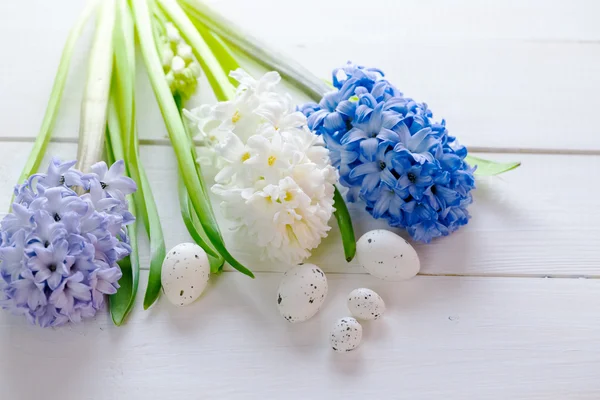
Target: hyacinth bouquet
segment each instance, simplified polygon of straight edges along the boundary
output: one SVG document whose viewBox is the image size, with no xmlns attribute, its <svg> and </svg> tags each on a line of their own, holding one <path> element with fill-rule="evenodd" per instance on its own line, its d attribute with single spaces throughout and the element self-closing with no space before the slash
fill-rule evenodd
<svg viewBox="0 0 600 400">
<path fill-rule="evenodd" d="M 210 198 L 215 197 L 236 231 L 264 257 L 289 265 L 301 264 L 329 233 L 333 215 L 338 222 L 346 261 L 354 259 L 356 244 L 351 219 L 345 201 L 362 203 L 368 213 L 408 232 L 414 240 L 425 242 L 450 234 L 468 222 L 476 175 L 496 175 L 517 167 L 518 163 L 502 164 L 469 156 L 466 148 L 448 133 L 445 120 L 435 119 L 427 105 L 405 96 L 377 69 L 348 64 L 334 70 L 329 84 L 232 25 L 198 0 L 92 0 L 69 35 L 39 135 L 14 192 L 13 208 L 0 225 L 0 306 L 41 326 L 56 326 L 92 317 L 103 307 L 107 294 L 113 321 L 120 326 L 133 306 L 139 281 L 138 235 L 147 234 L 150 244 L 149 279 L 144 298 L 144 308 L 150 307 L 160 295 L 165 246 L 161 224 L 148 180 L 139 159 L 135 106 L 135 42 L 139 47 L 178 162 L 180 212 L 191 237 L 207 253 L 211 273 L 219 274 L 226 263 L 252 278 L 254 273 L 227 250 Z M 37 173 L 50 140 L 77 37 L 95 10 L 97 15 L 96 32 L 89 57 L 88 77 L 82 104 L 77 162 L 52 159 L 46 173 Z M 187 101 L 199 92 L 198 77 L 204 73 L 218 102 L 187 109 Z M 279 87 L 282 78 L 314 100 L 309 104 L 297 104 Z M 237 63 L 240 55 L 269 71 L 256 79 Z"/>
<path fill-rule="evenodd" d="M 132 308 L 138 285 L 139 271 L 137 230 L 142 222 L 151 238 L 152 265 L 161 264 L 165 254 L 164 243 L 155 204 L 143 169 L 138 159 L 133 83 L 135 77 L 134 24 L 126 1 L 105 0 L 90 3 L 71 32 L 65 46 L 42 126 L 15 190 L 11 211 L 0 224 L 0 305 L 13 313 L 24 316 L 31 322 L 44 327 L 61 325 L 92 317 L 103 308 L 108 294 L 110 311 L 115 325 L 121 325 Z M 52 133 L 75 45 L 84 26 L 95 11 L 97 16 L 96 31 L 89 56 L 89 64 L 81 111 L 77 161 L 64 162 L 54 157 L 45 173 L 36 173 L 41 164 Z M 160 292 L 160 284 L 148 287 L 145 302 L 152 304 Z"/>
</svg>

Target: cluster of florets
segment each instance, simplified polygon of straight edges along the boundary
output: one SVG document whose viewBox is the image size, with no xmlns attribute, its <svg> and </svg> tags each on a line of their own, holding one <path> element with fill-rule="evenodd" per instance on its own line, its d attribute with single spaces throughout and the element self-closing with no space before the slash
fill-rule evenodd
<svg viewBox="0 0 600 400">
<path fill-rule="evenodd" d="M 15 199 L 11 212 L 0 223 L 0 305 L 15 314 L 24 315 L 30 322 L 44 327 L 56 326 L 94 316 L 104 303 L 104 296 L 116 293 L 122 274 L 117 262 L 131 254 L 126 226 L 134 221 L 125 197 L 136 190 L 136 184 L 129 178 L 122 176 L 124 169 L 124 161 L 117 161 L 109 170 L 104 162 L 92 166 L 92 173 L 84 174 L 72 168 L 76 162 L 62 162 L 54 158 L 46 174 L 34 174 L 23 184 L 15 188 Z M 86 192 L 80 196 L 75 190 Z"/>
<path fill-rule="evenodd" d="M 446 236 L 469 222 L 467 207 L 472 201 L 471 191 L 474 187 L 473 169 L 464 161 L 468 150 L 463 146 L 459 145 L 455 137 L 449 135 L 444 120 L 436 122 L 426 104 L 417 102 L 405 96 L 384 78 L 384 74 L 379 70 L 349 64 L 333 71 L 334 91 L 327 93 L 319 103 L 310 103 L 301 107 L 301 111 L 308 117 L 308 125 L 311 130 L 323 136 L 330 151 L 333 164 L 339 169 L 341 183 L 349 188 L 348 201 L 363 200 L 367 210 L 374 218 L 385 218 L 391 226 L 405 228 L 415 240 L 429 242 L 435 237 Z"/>
</svg>

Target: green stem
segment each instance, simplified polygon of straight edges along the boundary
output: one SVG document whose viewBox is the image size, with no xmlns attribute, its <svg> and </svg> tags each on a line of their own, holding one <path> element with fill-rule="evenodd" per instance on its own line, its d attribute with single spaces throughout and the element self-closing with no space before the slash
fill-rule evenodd
<svg viewBox="0 0 600 400">
<path fill-rule="evenodd" d="M 198 218 L 194 219 L 195 214 L 191 206 L 190 197 L 183 181 L 180 176 L 179 181 L 178 189 L 180 201 L 182 217 L 191 236 L 193 237 L 197 244 L 204 248 L 208 255 L 220 261 L 222 257 L 214 251 L 203 229 L 196 223 Z M 187 124 L 184 123 L 184 128 L 192 150 L 192 156 L 194 160 L 198 160 L 198 156 L 191 133 L 188 128 Z M 174 97 L 180 116 L 183 121 L 183 101 L 180 96 L 176 95 Z M 200 179 L 204 196 L 209 199 L 209 194 L 203 179 Z M 202 177 L 202 173 L 196 161 L 196 171 L 199 177 Z M 214 211 L 212 207 L 212 203 L 208 202 L 210 207 L 209 212 L 214 216 Z M 221 268 L 223 263 L 220 264 Z"/>
<path fill-rule="evenodd" d="M 32 149 L 19 178 L 18 183 L 22 183 L 31 175 L 37 172 L 43 158 L 53 130 L 60 105 L 74 49 L 77 41 L 82 31 L 94 10 L 96 9 L 98 2 L 94 1 L 88 4 L 72 29 L 69 34 L 63 50 L 48 104 L 40 130 L 37 136 Z"/>
<path fill-rule="evenodd" d="M 136 76 L 135 67 L 135 42 L 133 18 L 126 0 L 118 0 L 118 9 L 117 40 L 115 40 L 115 60 L 118 95 L 118 106 L 122 131 L 122 140 L 124 145 L 126 165 L 130 177 L 138 183 L 137 192 L 133 194 L 133 199 L 136 205 L 139 221 L 143 222 L 150 244 L 150 269 L 148 283 L 144 299 L 144 309 L 148 308 L 158 299 L 161 289 L 161 271 L 166 252 L 164 237 L 157 208 L 150 185 L 143 167 L 139 159 L 139 147 L 136 123 L 135 90 L 134 84 Z"/>
<path fill-rule="evenodd" d="M 161 63 L 153 40 L 150 14 L 146 0 L 132 0 L 134 16 L 141 50 L 152 86 L 171 140 L 178 162 L 180 173 L 184 181 L 194 209 L 211 243 L 214 247 L 232 267 L 249 276 L 253 277 L 252 273 L 232 256 L 227 250 L 223 241 L 214 215 L 210 212 L 211 208 L 210 201 L 204 194 L 202 187 L 201 178 L 197 172 L 197 164 L 192 154 L 192 149 L 177 107 L 165 78 Z"/>
<path fill-rule="evenodd" d="M 109 297 L 109 304 L 112 318 L 115 325 L 120 326 L 124 321 L 130 312 L 134 304 L 139 284 L 139 261 L 138 230 L 140 222 L 136 218 L 136 222 L 127 227 L 132 251 L 130 255 L 118 263 L 122 273 L 122 277 L 119 281 L 119 288 L 116 294 Z M 113 164 L 117 160 L 125 159 L 125 150 L 123 144 L 123 136 L 121 131 L 119 114 L 117 110 L 116 79 L 114 79 L 113 91 L 112 89 L 107 113 L 106 146 L 107 160 L 109 164 Z M 128 196 L 129 206 L 129 210 L 135 218 L 137 214 L 132 195 Z"/>
<path fill-rule="evenodd" d="M 268 69 L 278 71 L 282 77 L 294 83 L 295 86 L 317 102 L 322 98 L 324 94 L 331 90 L 325 83 L 300 64 L 272 50 L 268 44 L 262 42 L 246 32 L 238 29 L 235 25 L 226 19 L 199 0 L 178 0 L 188 14 L 199 21 L 227 42 L 256 62 Z"/>
<path fill-rule="evenodd" d="M 218 36 L 209 30 L 199 21 L 189 14 L 190 19 L 196 28 L 217 59 L 224 73 L 228 75 L 232 71 L 237 70 L 240 66 L 231 48 Z M 237 85 L 237 81 L 230 77 L 229 80 L 235 86 Z"/>
</svg>

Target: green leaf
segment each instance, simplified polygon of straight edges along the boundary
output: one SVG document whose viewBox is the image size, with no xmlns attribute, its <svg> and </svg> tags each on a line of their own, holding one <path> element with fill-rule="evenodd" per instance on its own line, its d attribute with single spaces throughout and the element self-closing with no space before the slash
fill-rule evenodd
<svg viewBox="0 0 600 400">
<path fill-rule="evenodd" d="M 196 226 L 193 217 L 194 213 L 190 203 L 188 193 L 182 178 L 179 176 L 178 183 L 178 194 L 182 217 L 187 228 L 191 236 L 197 244 L 205 250 L 207 254 L 213 257 L 220 257 L 211 247 L 203 237 L 201 227 Z"/>
<path fill-rule="evenodd" d="M 139 260 L 138 233 L 139 222 L 137 218 L 135 223 L 127 227 L 132 251 L 129 257 L 127 257 L 119 262 L 122 274 L 122 278 L 118 281 L 120 286 L 116 294 L 109 296 L 109 304 L 112 318 L 115 325 L 119 326 L 123 323 L 133 306 L 138 288 L 139 284 Z M 106 131 L 107 135 L 105 143 L 108 163 L 112 164 L 119 159 L 124 159 L 125 154 L 122 142 L 122 137 L 119 116 L 117 109 L 116 78 L 113 76 L 113 83 L 107 116 L 107 127 Z M 131 195 L 126 197 L 130 203 L 129 209 L 133 216 L 137 217 L 136 208 Z"/>
<path fill-rule="evenodd" d="M 212 249 L 205 237 L 205 235 L 193 210 L 189 201 L 189 197 L 185 185 L 180 176 L 178 186 L 180 205 L 182 217 L 189 233 L 196 243 L 206 251 L 211 267 L 211 273 L 216 274 L 220 273 L 224 265 L 224 259 Z"/>
<path fill-rule="evenodd" d="M 140 195 L 144 198 L 140 201 L 145 203 L 148 215 L 145 220 L 146 229 L 150 242 L 150 252 L 151 256 L 149 278 L 144 300 L 144 309 L 148 309 L 159 297 L 162 285 L 161 280 L 162 265 L 166 256 L 166 250 L 163 232 L 155 201 L 148 181 L 145 173 L 140 164 L 139 169 L 139 180 L 142 191 Z"/>
<path fill-rule="evenodd" d="M 137 219 L 135 223 L 127 227 L 131 245 L 132 251 L 130 255 L 118 263 L 122 273 L 122 276 L 118 283 L 120 287 L 115 294 L 109 296 L 109 306 L 113 323 L 117 326 L 122 325 L 133 306 L 138 288 L 139 284 L 139 253 L 137 232 L 139 225 Z M 112 146 L 110 137 L 106 137 L 107 162 L 111 164 L 115 162 L 115 158 L 112 152 Z M 135 218 L 136 215 L 135 206 L 130 206 L 130 211 Z"/>
<path fill-rule="evenodd" d="M 343 246 L 346 260 L 348 262 L 352 261 L 356 253 L 356 241 L 351 219 L 348 209 L 342 195 L 336 186 L 334 196 L 334 205 L 336 212 L 334 213 L 341 233 Z"/>
<path fill-rule="evenodd" d="M 229 80 L 228 73 L 224 73 L 218 60 L 205 40 L 195 27 L 186 14 L 176 1 L 172 0 L 156 0 L 158 4 L 167 15 L 183 37 L 192 48 L 194 55 L 200 64 L 218 100 L 223 101 L 232 97 L 234 93 L 234 88 Z"/>
<path fill-rule="evenodd" d="M 136 78 L 135 65 L 135 43 L 133 17 L 126 0 L 119 0 L 118 6 L 119 16 L 117 23 L 117 40 L 115 40 L 116 67 L 119 112 L 122 131 L 121 137 L 125 146 L 125 157 L 127 169 L 130 177 L 138 183 L 138 191 L 132 195 L 138 211 L 138 217 L 144 225 L 150 244 L 150 267 L 149 278 L 144 300 L 144 309 L 148 308 L 158 299 L 161 289 L 161 272 L 166 252 L 164 237 L 157 208 L 146 173 L 139 159 L 139 144 L 135 119 L 135 92 L 134 83 Z"/>
<path fill-rule="evenodd" d="M 193 156 L 193 150 L 186 133 L 185 128 L 178 109 L 165 78 L 159 56 L 153 38 L 150 14 L 146 0 L 132 0 L 134 18 L 142 54 L 155 95 L 163 116 L 178 163 L 180 173 L 187 189 L 193 207 L 209 240 L 219 254 L 234 268 L 252 277 L 252 273 L 232 256 L 228 251 L 223 240 L 214 215 L 211 211 L 211 204 L 204 190 L 201 176 L 198 172 L 198 166 Z"/>
<path fill-rule="evenodd" d="M 181 214 L 188 231 L 196 243 L 206 251 L 211 268 L 211 273 L 217 274 L 223 271 L 224 260 L 212 247 L 191 205 L 189 194 L 181 176 L 179 176 L 178 183 L 178 195 L 180 203 Z M 189 140 L 192 151 L 192 156 L 197 161 L 198 157 L 191 133 L 188 128 L 187 124 L 184 123 L 187 139 Z M 181 117 L 183 118 L 183 105 L 181 96 L 175 96 L 175 101 Z M 202 189 L 205 196 L 209 196 L 203 181 L 201 178 Z M 197 165 L 197 174 L 201 177 L 201 171 Z M 214 214 L 214 211 L 211 206 L 210 212 Z"/>
<path fill-rule="evenodd" d="M 472 166 L 476 165 L 477 167 L 475 174 L 477 176 L 493 176 L 501 174 L 509 171 L 515 169 L 521 165 L 521 162 L 511 162 L 505 163 L 492 161 L 469 155 L 465 158 L 466 162 Z"/>
<path fill-rule="evenodd" d="M 43 158 L 53 130 L 61 101 L 74 49 L 77 41 L 82 31 L 91 15 L 98 5 L 98 1 L 93 1 L 88 4 L 74 26 L 70 31 L 62 53 L 57 73 L 56 74 L 53 86 L 40 131 L 37 136 L 32 149 L 19 178 L 18 183 L 21 184 L 31 175 L 37 172 Z"/>
</svg>

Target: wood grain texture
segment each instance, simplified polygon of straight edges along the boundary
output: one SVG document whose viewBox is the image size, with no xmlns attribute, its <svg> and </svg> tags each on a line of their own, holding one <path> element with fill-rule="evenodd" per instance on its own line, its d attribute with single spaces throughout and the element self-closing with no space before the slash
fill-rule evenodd
<svg viewBox="0 0 600 400">
<path fill-rule="evenodd" d="M 429 245 L 415 244 L 422 262 L 421 273 L 429 274 L 543 276 L 587 276 L 600 277 L 600 210 L 585 173 L 573 171 L 600 171 L 600 156 L 561 155 L 485 154 L 497 160 L 522 160 L 523 166 L 500 177 L 479 180 L 475 196 L 475 201 L 470 210 L 473 217 L 467 226 L 449 237 L 440 239 Z M 163 226 L 167 248 L 191 239 L 182 221 L 177 196 L 177 167 L 171 147 L 166 146 L 141 146 L 141 158 L 147 170 Z M 330 272 L 364 273 L 364 270 L 354 261 L 348 265 L 344 260 L 339 231 L 334 226 L 329 236 L 313 254 L 311 261 Z M 220 216 L 217 202 L 215 206 L 226 241 L 234 255 L 255 271 L 284 271 L 288 266 L 279 263 L 260 260 L 258 251 L 240 237 L 229 232 L 230 224 Z M 0 149 L 0 193 L 10 193 L 31 143 L 4 143 Z M 350 206 L 357 237 L 372 229 L 388 227 L 385 222 L 374 220 L 358 203 Z M 48 153 L 68 159 L 75 158 L 76 144 L 51 144 Z M 0 199 L 0 210 L 8 209 L 9 195 L 2 195 Z M 148 258 L 144 251 L 141 266 L 147 266 Z M 406 237 L 401 230 L 395 231 Z"/>
<path fill-rule="evenodd" d="M 349 60 L 382 68 L 396 85 L 408 95 L 420 101 L 426 101 L 438 117 L 446 119 L 451 132 L 467 145 L 485 149 L 496 147 L 506 148 L 590 150 L 600 152 L 600 136 L 594 120 L 600 100 L 595 94 L 600 90 L 600 28 L 591 17 L 600 11 L 598 3 L 591 0 L 566 3 L 557 1 L 505 2 L 501 4 L 467 1 L 447 3 L 440 0 L 413 2 L 409 1 L 375 0 L 369 3 L 368 12 L 355 12 L 366 6 L 359 0 L 346 1 L 343 8 L 335 1 L 307 1 L 290 16 L 288 2 L 227 0 L 212 1 L 213 5 L 237 23 L 283 52 L 303 63 L 316 74 L 327 79 L 331 70 Z M 77 0 L 60 0 L 52 8 L 40 0 L 32 0 L 31 11 L 5 2 L 0 7 L 0 25 L 13 31 L 0 42 L 12 61 L 0 64 L 0 87 L 11 96 L 11 101 L 0 108 L 0 138 L 33 138 L 37 133 L 62 45 L 71 23 L 82 6 Z M 75 58 L 56 132 L 58 138 L 76 138 L 79 106 L 85 74 L 85 52 L 79 52 Z M 162 124 L 156 123 L 160 116 L 153 113 L 140 133 L 141 139 L 161 139 L 166 135 Z M 141 70 L 141 90 L 151 102 L 152 93 Z M 89 45 L 91 32 L 86 32 L 79 45 L 83 50 Z M 204 80 L 201 89 L 203 98 L 211 98 L 209 87 Z M 32 19 L 30 26 L 13 22 L 27 17 Z M 320 29 L 306 30 L 306 20 Z M 46 62 L 29 62 L 32 54 Z M 20 35 L 20 41 L 10 40 L 14 35 Z M 65 24 L 54 23 L 59 17 Z"/>
<path fill-rule="evenodd" d="M 163 299 L 149 312 L 142 311 L 139 302 L 125 327 L 114 327 L 105 313 L 81 325 L 52 330 L 29 327 L 23 319 L 0 313 L 0 391 L 3 399 L 28 399 L 46 398 L 70 400 L 143 399 L 395 399 L 597 399 L 600 388 L 596 369 L 600 362 L 600 325 L 594 305 L 600 300 L 600 280 L 421 277 L 402 283 L 386 283 L 367 276 L 329 275 L 329 295 L 322 311 L 305 324 L 291 325 L 278 315 L 275 300 L 280 274 L 259 274 L 255 281 L 236 273 L 226 273 L 211 283 L 201 300 L 186 308 L 174 308 Z M 328 338 L 333 321 L 348 315 L 345 298 L 353 288 L 367 286 L 379 292 L 389 308 L 382 320 L 364 324 L 364 341 L 353 353 L 337 354 L 329 349 Z M 142 273 L 142 289 L 148 276 Z"/>
</svg>

